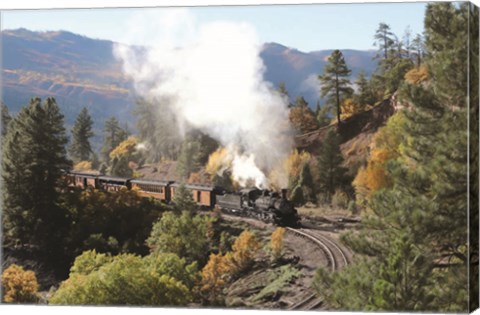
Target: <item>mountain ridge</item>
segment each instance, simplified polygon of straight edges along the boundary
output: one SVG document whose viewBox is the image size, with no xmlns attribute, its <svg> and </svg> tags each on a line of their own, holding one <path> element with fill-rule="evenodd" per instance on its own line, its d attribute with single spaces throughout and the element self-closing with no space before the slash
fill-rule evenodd
<svg viewBox="0 0 480 315">
<path fill-rule="evenodd" d="M 67 31 L 48 31 L 40 32 L 23 29 L 1 31 L 2 49 L 2 101 L 14 112 L 27 103 L 32 96 L 55 96 L 66 117 L 67 125 L 72 124 L 76 116 L 84 105 L 89 109 L 97 125 L 102 123 L 107 117 L 115 116 L 122 121 L 129 121 L 135 98 L 132 81 L 123 74 L 121 62 L 115 59 L 113 52 L 114 41 L 102 39 L 94 39 Z M 276 43 L 265 43 L 260 54 L 265 66 L 264 78 L 276 87 L 281 81 L 285 83 L 292 101 L 298 96 L 304 96 L 311 107 L 315 107 L 318 96 L 319 85 L 317 77 L 321 72 L 332 49 L 306 52 Z M 368 76 L 377 65 L 373 58 L 374 52 L 368 51 L 344 50 L 347 63 L 352 70 L 353 78 L 362 68 Z"/>
</svg>

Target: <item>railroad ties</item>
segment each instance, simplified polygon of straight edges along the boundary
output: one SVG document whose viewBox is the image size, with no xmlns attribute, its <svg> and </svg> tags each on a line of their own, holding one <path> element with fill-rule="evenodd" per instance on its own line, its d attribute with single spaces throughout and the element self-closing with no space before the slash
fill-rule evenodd
<svg viewBox="0 0 480 315">
<path fill-rule="evenodd" d="M 330 268 L 334 272 L 346 266 L 349 262 L 346 254 L 335 242 L 326 236 L 322 235 L 320 231 L 308 229 L 297 229 L 286 227 L 287 231 L 303 238 L 313 243 L 322 251 L 323 251 L 328 259 Z M 315 294 L 316 293 L 311 292 L 303 298 L 299 302 L 294 304 L 289 307 L 290 310 L 311 310 L 319 307 L 324 301 Z"/>
</svg>

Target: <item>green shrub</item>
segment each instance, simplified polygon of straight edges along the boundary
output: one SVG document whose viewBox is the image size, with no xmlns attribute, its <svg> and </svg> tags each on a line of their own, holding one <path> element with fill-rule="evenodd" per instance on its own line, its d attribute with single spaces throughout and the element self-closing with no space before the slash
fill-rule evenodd
<svg viewBox="0 0 480 315">
<path fill-rule="evenodd" d="M 189 262 L 198 261 L 201 266 L 206 262 L 209 252 L 208 224 L 213 219 L 207 216 L 192 215 L 190 212 L 184 211 L 181 215 L 171 212 L 166 212 L 159 221 L 154 224 L 150 236 L 146 242 L 152 253 L 176 253 L 179 257 L 186 258 Z"/>
<path fill-rule="evenodd" d="M 173 254 L 155 255 L 150 255 L 143 258 L 132 254 L 122 254 L 111 258 L 105 255 L 91 251 L 83 254 L 77 258 L 68 279 L 64 281 L 49 301 L 50 304 L 93 305 L 185 305 L 192 300 L 192 288 L 199 280 L 199 274 L 195 263 L 187 265 L 185 260 Z"/>
</svg>

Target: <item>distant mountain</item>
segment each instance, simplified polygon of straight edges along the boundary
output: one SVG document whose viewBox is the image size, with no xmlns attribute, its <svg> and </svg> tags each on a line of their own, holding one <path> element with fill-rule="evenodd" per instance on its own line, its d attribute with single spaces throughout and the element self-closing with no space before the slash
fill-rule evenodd
<svg viewBox="0 0 480 315">
<path fill-rule="evenodd" d="M 2 49 L 2 100 L 12 112 L 16 112 L 34 96 L 54 96 L 66 117 L 67 124 L 71 125 L 82 107 L 86 106 L 94 118 L 97 130 L 101 130 L 105 118 L 115 116 L 133 127 L 133 122 L 130 117 L 134 102 L 132 82 L 123 75 L 120 62 L 115 59 L 112 52 L 113 41 L 93 39 L 64 31 L 52 32 L 34 32 L 24 29 L 1 31 Z M 277 85 L 281 82 L 285 83 L 290 95 L 294 99 L 300 95 L 304 96 L 313 108 L 317 102 L 319 86 L 317 76 L 322 70 L 332 50 L 325 50 L 306 53 L 274 43 L 264 44 L 261 56 L 266 67 L 265 79 Z M 376 66 L 376 62 L 372 60 L 374 52 L 368 51 L 344 50 L 346 61 L 354 76 L 363 68 L 368 76 Z"/>
<path fill-rule="evenodd" d="M 265 79 L 276 85 L 283 81 L 293 101 L 298 96 L 303 96 L 309 103 L 310 107 L 314 108 L 319 97 L 319 87 L 318 75 L 322 73 L 328 58 L 334 50 L 323 50 L 306 53 L 274 43 L 265 44 L 261 56 L 266 67 Z M 353 82 L 359 71 L 363 70 L 368 77 L 375 70 L 377 63 L 373 58 L 376 52 L 372 51 L 348 50 L 341 50 L 344 56 L 348 67 L 353 71 L 351 77 Z"/>
<path fill-rule="evenodd" d="M 25 29 L 1 31 L 2 49 L 2 101 L 14 112 L 27 103 L 32 96 L 54 96 L 61 107 L 68 122 L 72 122 L 82 107 L 86 106 L 95 118 L 101 120 L 112 115 L 124 119 L 131 108 L 133 99 L 130 94 L 131 84 L 122 74 L 121 64 L 115 60 L 112 52 L 113 42 L 109 41 L 92 39 L 67 32 L 32 32 Z"/>
</svg>

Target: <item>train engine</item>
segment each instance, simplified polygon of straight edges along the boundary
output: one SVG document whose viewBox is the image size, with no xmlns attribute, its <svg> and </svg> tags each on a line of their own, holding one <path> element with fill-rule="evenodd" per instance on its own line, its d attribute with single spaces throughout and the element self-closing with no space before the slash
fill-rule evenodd
<svg viewBox="0 0 480 315">
<path fill-rule="evenodd" d="M 263 221 L 273 223 L 277 225 L 288 226 L 298 226 L 299 218 L 296 210 L 293 206 L 291 202 L 286 199 L 286 190 L 283 190 L 281 195 L 277 193 L 266 190 L 252 189 L 244 189 L 237 193 L 227 193 L 217 196 L 217 206 L 223 211 L 237 215 L 251 217 L 259 219 Z"/>
</svg>

